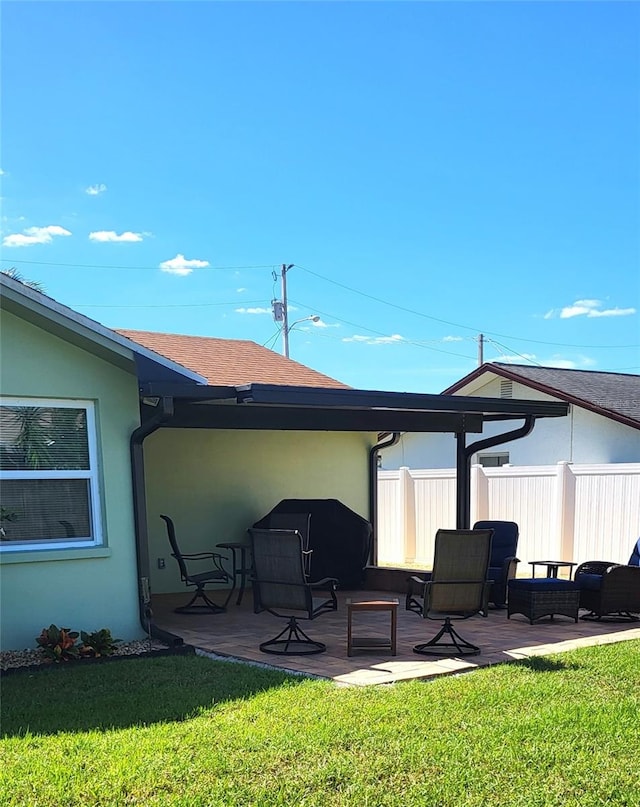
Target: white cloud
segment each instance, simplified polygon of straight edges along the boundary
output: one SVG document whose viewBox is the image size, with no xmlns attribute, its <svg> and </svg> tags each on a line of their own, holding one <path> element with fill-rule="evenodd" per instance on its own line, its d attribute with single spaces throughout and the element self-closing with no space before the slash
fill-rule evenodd
<svg viewBox="0 0 640 807">
<path fill-rule="evenodd" d="M 94 231 L 89 234 L 89 239 L 93 241 L 105 243 L 110 242 L 129 242 L 127 243 L 140 242 L 143 240 L 143 234 L 129 231 L 125 231 L 118 235 L 115 231 Z"/>
<path fill-rule="evenodd" d="M 339 323 L 326 323 L 321 318 L 316 321 L 310 321 L 310 326 L 317 328 L 339 328 L 341 327 Z"/>
<path fill-rule="evenodd" d="M 271 314 L 272 310 L 268 308 L 259 307 L 255 307 L 245 308 L 244 307 L 235 309 L 235 313 L 246 314 L 250 314 L 257 315 L 264 314 Z"/>
<path fill-rule="evenodd" d="M 445 342 L 459 342 L 464 341 L 464 337 L 456 336 L 446 336 L 440 341 Z"/>
<path fill-rule="evenodd" d="M 636 309 L 632 307 L 626 308 L 612 307 L 614 308 L 603 308 L 604 302 L 594 299 L 584 299 L 576 301 L 572 304 L 559 309 L 553 309 L 549 311 L 544 315 L 544 319 L 551 319 L 557 317 L 563 319 L 567 319 L 579 316 L 585 316 L 589 318 L 620 316 L 628 316 L 636 313 Z"/>
<path fill-rule="evenodd" d="M 237 288 L 237 293 L 242 293 L 247 291 L 247 288 L 243 287 Z"/>
<path fill-rule="evenodd" d="M 85 189 L 85 193 L 91 196 L 95 196 L 99 195 L 103 193 L 107 190 L 107 186 L 103 183 L 91 185 Z"/>
<path fill-rule="evenodd" d="M 371 337 L 368 336 L 356 335 L 342 339 L 343 342 L 358 342 L 372 345 L 387 344 L 394 344 L 406 341 L 400 334 L 393 334 L 389 336 Z"/>
<path fill-rule="evenodd" d="M 211 264 L 207 261 L 196 259 L 186 259 L 183 254 L 177 254 L 175 258 L 163 262 L 159 264 L 159 268 L 164 272 L 184 276 L 189 275 L 194 269 L 201 268 L 206 268 Z"/>
<path fill-rule="evenodd" d="M 27 228 L 20 234 L 9 234 L 3 238 L 3 246 L 8 247 L 19 247 L 51 243 L 54 236 L 71 236 L 73 233 L 58 225 L 50 225 L 42 227 L 31 227 Z"/>
<path fill-rule="evenodd" d="M 500 356 L 493 360 L 494 361 L 504 363 L 508 363 L 521 364 L 525 360 L 532 361 L 536 362 L 536 354 L 529 354 L 525 353 L 518 355 L 519 354 L 510 355 L 506 354 Z"/>
<path fill-rule="evenodd" d="M 0 176 L 4 176 L 6 172 L 0 168 Z"/>
</svg>

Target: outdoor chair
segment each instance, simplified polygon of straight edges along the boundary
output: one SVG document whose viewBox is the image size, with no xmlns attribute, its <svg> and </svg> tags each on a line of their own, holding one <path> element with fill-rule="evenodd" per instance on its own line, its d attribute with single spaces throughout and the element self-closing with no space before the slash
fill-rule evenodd
<svg viewBox="0 0 640 807">
<path fill-rule="evenodd" d="M 327 578 L 314 582 L 309 582 L 305 573 L 304 562 L 303 540 L 300 532 L 292 530 L 249 528 L 253 559 L 253 578 L 254 610 L 256 614 L 265 610 L 274 615 L 288 620 L 287 625 L 277 636 L 260 644 L 261 652 L 283 655 L 303 655 L 323 652 L 327 649 L 324 643 L 311 639 L 298 624 L 298 619 L 312 620 L 324 612 L 337 610 L 336 590 L 338 581 L 334 578 Z M 322 591 L 322 596 L 314 596 L 314 592 Z"/>
<path fill-rule="evenodd" d="M 514 556 L 518 538 L 518 525 L 512 522 L 494 521 L 480 521 L 475 524 L 472 531 L 467 532 L 492 530 L 493 535 L 491 545 L 491 552 L 490 563 L 487 573 L 488 580 L 492 581 L 489 591 L 488 601 L 492 602 L 496 607 L 503 607 L 506 602 L 507 580 L 515 576 L 515 571 L 519 560 Z M 432 571 L 407 578 L 407 591 L 405 601 L 405 609 L 423 616 L 424 596 L 424 585 L 432 579 Z M 495 538 L 498 531 L 497 548 L 494 553 L 493 542 Z M 483 611 L 483 617 L 488 615 L 488 605 Z"/>
<path fill-rule="evenodd" d="M 297 531 L 301 534 L 304 566 L 307 577 L 311 574 L 311 564 L 312 552 L 309 547 L 311 514 L 302 512 L 298 513 L 283 513 L 272 513 L 269 517 L 269 529 L 292 530 Z"/>
<path fill-rule="evenodd" d="M 497 608 L 505 608 L 507 599 L 507 588 L 508 580 L 516 577 L 516 571 L 519 560 L 516 556 L 519 534 L 518 523 L 506 521 L 480 520 L 473 525 L 473 529 L 493 529 L 493 535 L 491 545 L 491 554 L 488 572 L 488 578 L 494 580 L 489 593 L 489 601 Z"/>
<path fill-rule="evenodd" d="M 228 573 L 222 564 L 227 558 L 220 554 L 212 552 L 206 552 L 187 554 L 182 553 L 178 544 L 174 524 L 171 518 L 166 515 L 159 515 L 165 521 L 172 554 L 178 564 L 182 581 L 189 587 L 196 587 L 192 599 L 185 605 L 174 609 L 176 613 L 188 614 L 217 613 L 224 612 L 235 588 L 235 577 Z M 229 585 L 229 591 L 223 606 L 217 605 L 206 595 L 205 586 L 209 584 L 222 585 Z M 203 571 L 195 572 L 194 567 L 202 568 L 206 563 L 206 567 Z"/>
<path fill-rule="evenodd" d="M 433 569 L 430 579 L 426 581 L 416 577 L 414 583 L 422 587 L 422 616 L 427 619 L 445 620 L 440 632 L 427 642 L 415 645 L 414 652 L 426 655 L 466 656 L 480 654 L 480 648 L 461 637 L 453 627 L 452 619 L 466 619 L 478 613 L 487 616 L 487 602 L 491 581 L 487 579 L 491 548 L 492 530 L 441 530 L 436 533 Z"/>
<path fill-rule="evenodd" d="M 640 539 L 638 539 L 627 565 L 604 561 L 589 561 L 582 564 L 576 569 L 574 580 L 580 589 L 580 607 L 590 611 L 580 618 L 598 620 L 608 616 L 610 620 L 636 621 L 640 612 Z"/>
</svg>

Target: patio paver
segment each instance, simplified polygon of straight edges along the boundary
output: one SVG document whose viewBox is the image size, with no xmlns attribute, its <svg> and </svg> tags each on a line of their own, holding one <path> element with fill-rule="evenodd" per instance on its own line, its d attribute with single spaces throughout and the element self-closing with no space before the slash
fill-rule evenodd
<svg viewBox="0 0 640 807">
<path fill-rule="evenodd" d="M 515 615 L 508 621 L 505 610 L 490 610 L 488 618 L 476 616 L 457 624 L 462 636 L 481 647 L 481 655 L 465 658 L 425 658 L 413 653 L 412 647 L 438 633 L 440 622 L 425 619 L 403 609 L 403 595 L 387 592 L 362 591 L 344 591 L 338 593 L 339 611 L 324 614 L 311 622 L 304 621 L 305 631 L 327 644 L 327 652 L 311 656 L 274 656 L 260 652 L 258 644 L 282 629 L 285 621 L 265 612 L 254 615 L 250 591 L 240 606 L 230 604 L 225 614 L 189 615 L 175 614 L 172 609 L 185 601 L 185 593 L 153 596 L 153 607 L 156 625 L 179 636 L 187 643 L 208 653 L 331 679 L 342 685 L 386 684 L 409 679 L 425 679 L 464 672 L 493 664 L 541 655 L 564 652 L 575 648 L 640 638 L 640 622 L 626 623 L 580 621 L 576 623 L 564 617 L 546 618 L 532 625 L 523 617 Z M 397 655 L 392 657 L 388 650 L 359 651 L 351 657 L 347 656 L 347 614 L 345 601 L 349 597 L 356 599 L 391 599 L 399 596 Z M 388 632 L 388 625 L 376 613 L 359 615 L 368 635 L 384 637 Z"/>
</svg>

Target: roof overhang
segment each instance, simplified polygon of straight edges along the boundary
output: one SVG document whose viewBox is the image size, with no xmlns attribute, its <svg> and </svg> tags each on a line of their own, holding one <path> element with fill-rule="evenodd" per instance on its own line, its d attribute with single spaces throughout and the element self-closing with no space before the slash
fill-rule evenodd
<svg viewBox="0 0 640 807">
<path fill-rule="evenodd" d="M 206 378 L 171 360 L 152 351 L 62 304 L 42 293 L 0 272 L 0 308 L 57 337 L 137 376 L 139 380 L 155 380 L 165 382 L 206 383 Z"/>
<path fill-rule="evenodd" d="M 383 432 L 409 431 L 416 432 L 482 433 L 484 421 L 509 420 L 531 416 L 541 418 L 566 416 L 569 405 L 557 402 L 453 396 L 368 390 L 252 384 L 233 387 L 218 387 L 183 384 L 141 384 L 140 391 L 143 402 L 143 420 L 153 416 L 154 409 L 161 399 L 172 399 L 173 416 L 164 425 L 173 428 L 196 428 Z"/>
</svg>

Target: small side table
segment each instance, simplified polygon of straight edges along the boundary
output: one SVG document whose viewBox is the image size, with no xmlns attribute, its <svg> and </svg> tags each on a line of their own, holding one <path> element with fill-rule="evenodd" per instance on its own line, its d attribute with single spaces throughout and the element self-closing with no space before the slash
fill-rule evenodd
<svg viewBox="0 0 640 807">
<path fill-rule="evenodd" d="M 569 579 L 570 581 L 573 571 L 573 567 L 577 566 L 578 563 L 553 560 L 541 560 L 539 561 L 530 561 L 529 563 L 532 567 L 532 575 L 535 579 L 535 569 L 536 565 L 547 566 L 546 578 L 557 578 L 559 569 L 560 568 L 569 567 Z"/>
<path fill-rule="evenodd" d="M 246 586 L 247 575 L 251 573 L 251 564 L 248 558 L 251 548 L 250 544 L 239 542 L 225 542 L 217 544 L 217 547 L 231 550 L 232 555 L 234 586 L 238 577 L 240 578 L 240 585 L 236 604 L 240 606 Z"/>
<path fill-rule="evenodd" d="M 347 655 L 352 656 L 353 649 L 390 649 L 392 656 L 396 655 L 397 620 L 398 600 L 382 600 L 354 601 L 347 598 Z M 354 637 L 352 632 L 353 612 L 382 611 L 390 612 L 391 617 L 390 626 L 390 634 L 388 638 L 368 637 Z"/>
</svg>

